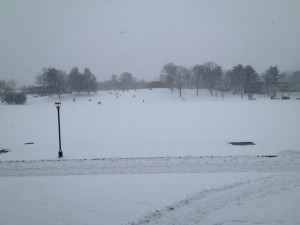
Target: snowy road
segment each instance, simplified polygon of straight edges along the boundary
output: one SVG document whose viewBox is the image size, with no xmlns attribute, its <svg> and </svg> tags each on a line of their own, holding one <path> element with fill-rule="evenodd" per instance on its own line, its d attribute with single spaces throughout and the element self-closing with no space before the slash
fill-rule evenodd
<svg viewBox="0 0 300 225">
<path fill-rule="evenodd" d="M 106 158 L 92 159 L 46 160 L 12 161 L 0 161 L 0 177 L 13 176 L 56 176 L 79 175 L 91 175 L 114 174 L 147 174 L 170 173 L 200 173 L 221 172 L 225 173 L 238 172 L 296 172 L 300 171 L 300 162 L 298 152 L 289 151 L 285 151 L 275 156 L 237 156 L 181 157 L 156 157 L 134 158 Z"/>
</svg>

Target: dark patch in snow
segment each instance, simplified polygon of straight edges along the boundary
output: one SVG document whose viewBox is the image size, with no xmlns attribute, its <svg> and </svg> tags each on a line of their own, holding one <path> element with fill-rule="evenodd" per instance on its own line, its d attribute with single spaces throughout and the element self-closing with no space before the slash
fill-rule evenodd
<svg viewBox="0 0 300 225">
<path fill-rule="evenodd" d="M 7 153 L 11 150 L 5 149 L 1 149 L 0 152 L 0 154 Z"/>
<path fill-rule="evenodd" d="M 24 145 L 30 145 L 35 143 L 33 142 L 26 142 L 28 143 L 24 143 Z"/>
<path fill-rule="evenodd" d="M 242 146 L 249 145 L 256 145 L 252 142 L 246 141 L 248 142 L 228 142 L 232 145 Z"/>
</svg>

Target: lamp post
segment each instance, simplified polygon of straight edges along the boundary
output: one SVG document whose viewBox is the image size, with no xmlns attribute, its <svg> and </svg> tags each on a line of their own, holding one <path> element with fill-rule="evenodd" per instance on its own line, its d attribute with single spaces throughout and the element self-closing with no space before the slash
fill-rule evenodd
<svg viewBox="0 0 300 225">
<path fill-rule="evenodd" d="M 59 102 L 55 102 L 55 105 L 57 109 L 58 115 L 58 123 L 59 139 L 59 148 L 58 157 L 61 158 L 63 157 L 63 153 L 61 147 L 61 138 L 60 123 L 60 107 L 61 103 Z"/>
</svg>

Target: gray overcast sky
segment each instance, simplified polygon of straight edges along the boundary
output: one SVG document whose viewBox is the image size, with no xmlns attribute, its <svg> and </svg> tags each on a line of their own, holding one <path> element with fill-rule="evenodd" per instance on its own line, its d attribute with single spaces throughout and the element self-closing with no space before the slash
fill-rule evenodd
<svg viewBox="0 0 300 225">
<path fill-rule="evenodd" d="M 159 76 L 161 68 L 165 63 L 172 62 L 179 65 L 191 66 L 213 60 L 225 69 L 229 69 L 236 64 L 250 64 L 260 73 L 267 69 L 270 65 L 278 66 L 281 71 L 300 70 L 300 0 L 294 0 L 178 0 L 132 0 L 128 1 L 114 0 L 0 0 L 0 79 L 15 79 L 19 85 L 34 83 L 36 75 L 41 72 L 43 67 L 53 67 L 69 71 L 74 66 L 78 66 L 82 72 L 85 67 L 89 67 L 99 80 L 109 79 L 112 74 L 119 74 L 123 72 L 130 72 L 139 79 L 153 80 Z"/>
</svg>

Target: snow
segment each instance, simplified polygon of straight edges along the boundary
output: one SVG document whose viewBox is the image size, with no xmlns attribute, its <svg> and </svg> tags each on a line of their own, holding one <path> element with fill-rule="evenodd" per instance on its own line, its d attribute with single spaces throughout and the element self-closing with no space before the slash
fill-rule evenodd
<svg viewBox="0 0 300 225">
<path fill-rule="evenodd" d="M 91 224 L 108 224 L 115 225 L 128 223 L 147 213 L 163 207 L 172 203 L 179 199 L 185 198 L 188 193 L 192 193 L 202 190 L 221 187 L 235 182 L 248 181 L 257 175 L 251 174 L 190 174 L 122 175 L 75 176 L 59 177 L 61 176 L 47 177 L 12 177 L 0 178 L 1 186 L 0 191 L 1 203 L 0 209 L 1 213 L 0 224 L 12 225 L 23 224 Z"/>
<path fill-rule="evenodd" d="M 195 194 L 177 203 L 155 212 L 147 216 L 135 224 L 162 224 L 166 225 L 173 224 L 299 224 L 300 190 L 299 180 L 300 178 L 299 173 L 295 174 L 276 174 L 246 182 L 236 183 L 216 189 L 206 190 Z"/>
<path fill-rule="evenodd" d="M 183 90 L 184 100 L 180 99 L 177 92 L 172 94 L 166 89 L 123 92 L 100 92 L 91 96 L 74 96 L 64 95 L 61 101 L 61 118 L 63 159 L 57 159 L 58 147 L 57 114 L 54 102 L 58 101 L 57 97 L 36 97 L 30 96 L 26 105 L 12 105 L 0 104 L 0 150 L 9 149 L 8 153 L 0 154 L 0 224 L 122 224 L 253 224 L 300 224 L 300 216 L 297 211 L 300 207 L 300 122 L 299 118 L 300 101 L 294 100 L 285 101 L 277 100 L 273 101 L 264 96 L 255 96 L 256 101 L 252 101 L 228 94 L 224 98 L 212 97 L 204 89 L 197 98 L 194 90 Z M 256 144 L 252 146 L 233 146 L 228 143 L 232 141 L 251 141 Z"/>
<path fill-rule="evenodd" d="M 181 101 L 176 93 L 170 94 L 169 90 L 162 89 L 153 91 L 143 90 L 136 92 L 121 92 L 118 99 L 114 93 L 100 92 L 96 95 L 91 97 L 84 96 L 76 97 L 76 102 L 72 102 L 73 96 L 64 96 L 62 100 L 61 111 L 62 149 L 66 158 L 133 157 L 173 156 L 226 155 L 236 155 L 247 154 L 256 155 L 275 154 L 282 150 L 297 149 L 300 144 L 300 121 L 298 117 L 300 109 L 300 101 L 295 100 L 285 101 L 273 101 L 262 97 L 255 101 L 242 100 L 239 96 L 233 97 L 229 95 L 222 99 L 211 98 L 205 90 L 200 97 L 196 97 L 193 91 L 184 91 L 186 101 Z M 30 98 L 26 105 L 20 106 L 0 104 L 0 119 L 1 125 L 0 138 L 1 148 L 11 149 L 11 153 L 1 155 L 2 160 L 56 159 L 58 148 L 57 114 L 54 102 L 58 101 L 57 96 L 52 97 Z M 242 148 L 229 145 L 231 141 L 253 141 L 256 146 L 246 146 Z M 23 145 L 28 142 L 34 142 L 34 145 Z M 136 98 L 131 97 L 136 94 Z"/>
<path fill-rule="evenodd" d="M 134 174 L 149 174 L 172 173 L 224 173 L 257 172 L 297 172 L 299 164 L 300 154 L 295 154 L 295 151 L 285 151 L 279 153 L 277 157 L 251 156 L 235 156 L 181 157 L 167 157 L 127 158 L 111 158 L 75 160 L 52 160 L 12 161 L 6 161 L 0 162 L 0 177 L 11 176 L 58 176 L 83 175 Z"/>
</svg>

